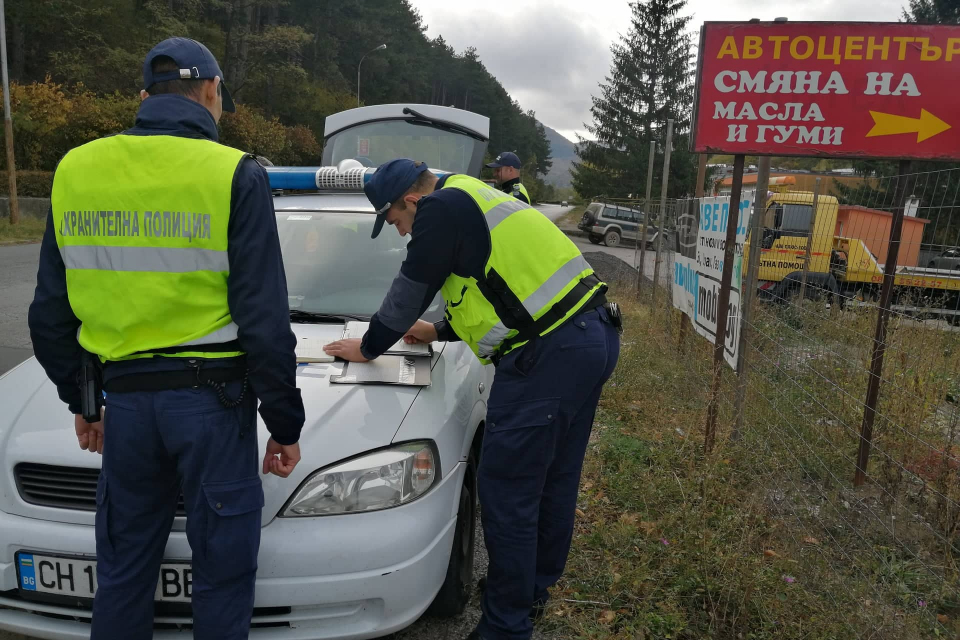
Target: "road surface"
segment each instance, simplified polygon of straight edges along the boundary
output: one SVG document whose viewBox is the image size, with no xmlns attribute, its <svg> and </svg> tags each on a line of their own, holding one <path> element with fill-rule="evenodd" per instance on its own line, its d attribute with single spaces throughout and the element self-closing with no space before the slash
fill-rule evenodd
<svg viewBox="0 0 960 640">
<path fill-rule="evenodd" d="M 23 245 L 0 246 L 0 374 L 6 371 L 32 356 L 32 347 L 27 326 L 27 312 L 34 293 L 40 244 L 27 244 Z"/>
</svg>

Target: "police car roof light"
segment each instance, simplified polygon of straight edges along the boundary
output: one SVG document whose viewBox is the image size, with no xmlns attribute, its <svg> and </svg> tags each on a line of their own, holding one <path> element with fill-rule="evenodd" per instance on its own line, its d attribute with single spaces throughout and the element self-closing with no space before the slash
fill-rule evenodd
<svg viewBox="0 0 960 640">
<path fill-rule="evenodd" d="M 265 167 L 272 190 L 325 191 L 343 191 L 362 192 L 364 186 L 376 171 L 376 168 L 353 167 L 340 169 L 334 165 L 323 167 Z M 444 177 L 448 172 L 433 169 L 432 172 L 439 177 Z"/>
</svg>

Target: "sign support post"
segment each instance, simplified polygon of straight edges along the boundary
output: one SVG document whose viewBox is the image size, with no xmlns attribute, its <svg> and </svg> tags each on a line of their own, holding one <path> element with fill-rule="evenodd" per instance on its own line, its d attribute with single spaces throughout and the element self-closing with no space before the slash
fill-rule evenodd
<svg viewBox="0 0 960 640">
<path fill-rule="evenodd" d="M 745 156 L 737 155 L 734 160 L 734 171 L 724 250 L 724 260 L 717 306 L 716 336 L 714 346 L 713 378 L 708 408 L 705 432 L 705 454 L 709 456 L 714 445 L 719 403 L 721 379 L 724 365 L 724 353 L 728 320 L 730 294 L 734 263 L 737 227 L 739 223 L 739 205 L 741 198 Z"/>
</svg>

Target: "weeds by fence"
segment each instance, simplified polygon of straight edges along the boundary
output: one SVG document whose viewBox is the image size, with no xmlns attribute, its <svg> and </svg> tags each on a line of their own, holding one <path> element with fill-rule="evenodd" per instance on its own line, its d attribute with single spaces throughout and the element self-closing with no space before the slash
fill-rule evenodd
<svg viewBox="0 0 960 640">
<path fill-rule="evenodd" d="M 761 212 L 759 291 L 749 321 L 743 324 L 743 356 L 749 364 L 744 379 L 725 366 L 722 375 L 717 449 L 706 456 L 702 446 L 705 407 L 713 374 L 712 345 L 690 330 L 673 305 L 669 282 L 659 279 L 661 295 L 650 296 L 652 274 L 647 266 L 640 296 L 645 357 L 671 358 L 683 381 L 636 390 L 625 380 L 614 394 L 660 394 L 661 403 L 678 409 L 691 423 L 680 428 L 702 445 L 686 449 L 696 462 L 700 497 L 683 501 L 702 516 L 685 520 L 707 548 L 729 555 L 704 567 L 702 629 L 721 637 L 960 638 L 960 332 L 956 327 L 960 276 L 960 232 L 960 169 L 873 180 L 864 188 L 839 194 L 822 193 L 814 210 L 813 194 L 777 193 Z M 764 571 L 739 573 L 738 564 L 751 562 L 752 552 L 785 569 L 781 579 L 799 586 L 791 597 L 792 614 L 742 581 L 766 582 Z M 898 207 L 906 207 L 889 309 L 881 309 L 880 293 Z M 683 235 L 683 214 L 698 211 L 698 202 L 678 201 L 657 218 Z M 866 396 L 878 343 L 885 351 L 875 404 Z M 744 528 L 740 539 L 717 519 L 724 511 Z M 870 444 L 860 487 L 853 483 L 866 444 Z M 673 276 L 673 252 L 667 252 L 660 270 Z M 718 577 L 725 564 L 735 574 L 736 586 Z M 739 503 L 705 508 L 712 501 L 735 496 Z M 888 314 L 886 330 L 878 332 L 878 316 Z M 737 402 L 737 385 L 743 385 L 742 405 Z M 728 549 L 712 537 L 727 536 Z"/>
</svg>

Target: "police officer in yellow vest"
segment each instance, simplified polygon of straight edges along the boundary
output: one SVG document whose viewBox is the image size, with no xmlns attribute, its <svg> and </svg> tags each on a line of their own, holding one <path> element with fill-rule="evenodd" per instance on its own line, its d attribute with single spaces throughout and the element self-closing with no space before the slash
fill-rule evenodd
<svg viewBox="0 0 960 640">
<path fill-rule="evenodd" d="M 298 440 L 305 413 L 295 378 L 295 339 L 290 327 L 284 272 L 267 174 L 252 156 L 217 143 L 217 122 L 223 110 L 235 109 L 217 62 L 206 46 L 183 37 L 160 42 L 145 59 L 143 100 L 133 129 L 73 149 L 61 160 L 54 177 L 51 213 L 41 249 L 36 292 L 28 318 L 36 356 L 74 416 L 79 447 L 102 454 L 95 525 L 97 561 L 91 636 L 92 640 L 146 640 L 153 637 L 154 593 L 180 495 L 186 512 L 186 536 L 192 551 L 192 583 L 180 585 L 192 595 L 194 639 L 247 639 L 252 614 L 263 499 L 260 471 L 287 478 L 300 459 Z M 259 464 L 256 412 L 258 399 L 260 415 L 271 436 Z M 96 388 L 84 402 L 77 378 L 102 380 L 103 392 Z M 105 414 L 96 404 L 105 397 Z"/>
<path fill-rule="evenodd" d="M 484 165 L 488 168 L 494 169 L 494 177 L 502 191 L 526 203 L 530 203 L 529 193 L 520 181 L 520 172 L 522 164 L 518 156 L 511 152 L 503 152 L 491 163 Z"/>
<path fill-rule="evenodd" d="M 381 165 L 364 188 L 378 214 L 372 235 L 376 238 L 385 221 L 402 235 L 412 234 L 400 271 L 363 340 L 345 340 L 326 346 L 327 353 L 355 362 L 376 358 L 402 337 L 408 342 L 465 341 L 483 363 L 494 362 L 497 372 L 490 396 L 478 475 L 478 492 L 490 562 L 484 591 L 481 621 L 470 637 L 490 640 L 530 638 L 533 618 L 543 611 L 549 591 L 563 572 L 572 536 L 580 472 L 602 386 L 614 370 L 619 354 L 619 313 L 604 298 L 606 288 L 569 238 L 536 209 L 469 176 L 453 174 L 438 178 L 422 163 L 400 158 Z M 445 320 L 432 324 L 419 320 L 439 290 L 447 304 Z"/>
</svg>

